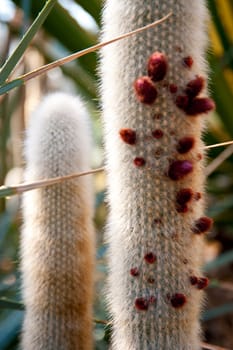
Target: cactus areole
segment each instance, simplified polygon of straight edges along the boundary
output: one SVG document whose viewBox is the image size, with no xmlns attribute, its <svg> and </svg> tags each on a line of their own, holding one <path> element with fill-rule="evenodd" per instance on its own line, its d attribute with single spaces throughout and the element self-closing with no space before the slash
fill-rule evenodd
<svg viewBox="0 0 233 350">
<path fill-rule="evenodd" d="M 201 289 L 207 286 L 208 280 L 201 274 L 203 238 L 204 233 L 210 229 L 212 220 L 204 216 L 204 175 L 203 144 L 201 136 L 207 113 L 214 108 L 214 103 L 207 95 L 207 69 L 204 58 L 206 43 L 206 22 L 208 15 L 204 0 L 106 0 L 103 16 L 103 39 L 107 40 L 113 37 L 150 23 L 172 11 L 173 15 L 167 21 L 152 29 L 102 49 L 101 71 L 102 77 L 103 117 L 105 133 L 106 155 L 108 178 L 110 214 L 107 235 L 109 252 L 108 304 L 113 323 L 112 350 L 199 350 L 201 341 L 199 320 L 202 297 Z"/>
</svg>

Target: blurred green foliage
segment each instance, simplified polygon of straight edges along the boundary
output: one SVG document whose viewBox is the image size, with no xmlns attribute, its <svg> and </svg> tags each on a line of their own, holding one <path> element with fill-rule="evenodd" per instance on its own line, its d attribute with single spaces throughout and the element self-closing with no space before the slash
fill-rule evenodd
<svg viewBox="0 0 233 350">
<path fill-rule="evenodd" d="M 95 146 L 93 154 L 93 167 L 102 164 L 102 138 L 97 88 L 97 54 L 90 54 L 58 69 L 54 72 L 36 79 L 34 83 L 16 89 L 7 94 L 0 96 L 0 185 L 6 182 L 19 182 L 20 169 L 23 165 L 21 143 L 31 101 L 49 91 L 58 89 L 80 93 L 84 98 L 92 115 L 93 127 L 93 135 Z M 88 47 L 97 43 L 100 23 L 101 0 L 66 0 L 57 2 L 40 30 L 32 41 L 25 55 L 16 68 L 14 77 L 35 68 L 32 63 L 41 65 Z M 209 7 L 212 17 L 209 27 L 210 39 L 210 48 L 208 52 L 208 58 L 210 65 L 210 91 L 216 103 L 216 111 L 209 119 L 209 127 L 205 134 L 206 145 L 233 140 L 233 5 L 231 0 L 208 0 Z M 18 349 L 19 334 L 23 316 L 23 307 L 20 296 L 19 243 L 21 219 L 19 210 L 20 198 L 0 198 L 0 350 Z M 225 161 L 221 162 L 221 154 L 223 147 L 211 149 L 208 153 L 208 164 L 220 156 L 220 164 L 208 177 L 207 187 L 209 195 L 208 211 L 215 221 L 214 229 L 208 239 L 207 249 L 214 245 L 214 258 L 206 264 L 206 270 L 212 280 L 209 289 L 222 287 L 221 274 L 219 279 L 218 270 L 224 271 L 223 278 L 233 287 L 228 271 L 232 271 L 233 257 L 233 157 L 229 156 Z M 26 23 L 33 21 L 44 6 L 46 0 L 14 0 L 15 9 L 11 18 L 5 20 L 0 11 L 0 27 L 5 36 L 1 39 L 0 62 L 3 65 L 13 48 L 19 40 Z M 107 320 L 104 298 L 103 286 L 106 275 L 106 247 L 103 242 L 103 227 L 106 219 L 105 194 L 105 179 L 103 173 L 95 176 L 96 188 L 96 221 L 98 246 L 97 255 L 97 275 L 95 313 L 95 319 Z M 217 307 L 209 308 L 203 315 L 203 320 L 213 320 L 224 317 L 233 311 L 232 303 L 223 298 Z M 96 322 L 94 331 L 97 349 L 107 349 L 110 329 Z M 224 345 L 223 340 L 219 338 L 219 345 Z"/>
</svg>

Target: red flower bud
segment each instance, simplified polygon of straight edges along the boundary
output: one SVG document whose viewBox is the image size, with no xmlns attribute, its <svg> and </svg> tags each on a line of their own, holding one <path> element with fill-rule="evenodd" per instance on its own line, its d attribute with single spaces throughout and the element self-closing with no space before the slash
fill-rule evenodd
<svg viewBox="0 0 233 350">
<path fill-rule="evenodd" d="M 149 77 L 145 76 L 144 76 L 137 79 L 134 84 L 134 88 L 136 93 L 136 95 L 139 101 L 146 104 L 152 104 L 156 100 L 157 94 L 157 90 L 154 83 L 153 83 Z"/>
<path fill-rule="evenodd" d="M 123 141 L 128 144 L 133 145 L 136 143 L 136 132 L 133 130 L 128 128 L 124 128 L 119 131 L 119 133 Z"/>
<path fill-rule="evenodd" d="M 209 230 L 211 227 L 213 223 L 213 219 L 205 216 L 200 218 L 195 222 L 193 229 L 192 229 L 195 234 L 200 234 L 205 232 Z"/>
<path fill-rule="evenodd" d="M 193 166 L 191 162 L 187 160 L 178 160 L 171 163 L 171 164 L 168 171 L 168 176 L 173 180 L 178 180 L 182 179 L 187 175 L 192 172 L 193 168 Z"/>
<path fill-rule="evenodd" d="M 154 52 L 150 57 L 148 61 L 148 74 L 151 79 L 155 82 L 163 80 L 167 72 L 168 66 L 167 60 L 166 56 L 162 53 L 158 52 Z"/>
</svg>

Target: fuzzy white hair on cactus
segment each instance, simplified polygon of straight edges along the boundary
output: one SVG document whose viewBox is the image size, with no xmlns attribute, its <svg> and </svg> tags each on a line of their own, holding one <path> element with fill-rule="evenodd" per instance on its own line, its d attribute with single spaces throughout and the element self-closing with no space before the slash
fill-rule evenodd
<svg viewBox="0 0 233 350">
<path fill-rule="evenodd" d="M 31 191 L 24 194 L 22 203 L 23 219 L 21 246 L 22 293 L 26 309 L 22 337 L 22 350 L 72 350 L 79 349 L 88 350 L 92 349 L 92 316 L 94 253 L 94 232 L 92 220 L 94 198 L 90 176 L 85 176 L 48 187 Z M 79 98 L 60 93 L 55 93 L 46 97 L 32 114 L 26 135 L 25 146 L 25 157 L 26 165 L 24 180 L 29 182 L 47 178 L 61 176 L 84 171 L 90 169 L 90 131 L 88 115 L 83 103 Z"/>
<path fill-rule="evenodd" d="M 103 41 L 120 34 L 148 24 L 172 11 L 173 15 L 166 21 L 154 28 L 102 49 L 101 60 L 103 119 L 105 135 L 106 158 L 108 177 L 108 194 L 110 211 L 107 235 L 109 246 L 109 272 L 107 298 L 113 325 L 112 346 L 113 350 L 200 350 L 200 325 L 199 321 L 202 298 L 201 290 L 209 284 L 207 278 L 201 276 L 203 234 L 211 228 L 212 220 L 204 215 L 204 148 L 201 135 L 205 122 L 205 115 L 214 108 L 214 102 L 206 96 L 207 67 L 205 61 L 207 11 L 204 0 L 195 1 L 191 0 L 106 0 L 103 16 Z"/>
</svg>

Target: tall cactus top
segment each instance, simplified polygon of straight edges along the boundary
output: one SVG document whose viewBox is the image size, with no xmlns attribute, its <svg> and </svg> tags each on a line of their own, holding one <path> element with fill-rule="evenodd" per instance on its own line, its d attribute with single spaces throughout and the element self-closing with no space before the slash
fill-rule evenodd
<svg viewBox="0 0 233 350">
<path fill-rule="evenodd" d="M 203 215 L 203 185 L 204 181 L 203 168 L 203 144 L 200 138 L 205 114 L 214 108 L 214 102 L 206 96 L 206 66 L 204 56 L 204 50 L 206 46 L 206 29 L 207 11 L 203 0 L 149 0 L 143 1 L 135 0 L 107 0 L 103 18 L 103 39 L 105 40 L 150 23 L 172 11 L 172 16 L 165 22 L 155 28 L 133 37 L 114 44 L 102 50 L 102 81 L 103 111 L 107 160 L 110 210 L 108 237 L 110 248 L 109 304 L 113 320 L 113 348 L 119 350 L 163 350 L 199 350 L 199 317 L 201 294 L 199 290 L 207 286 L 207 279 L 201 276 L 200 268 L 202 259 L 202 241 L 201 234 L 210 228 L 212 221 Z"/>
</svg>

